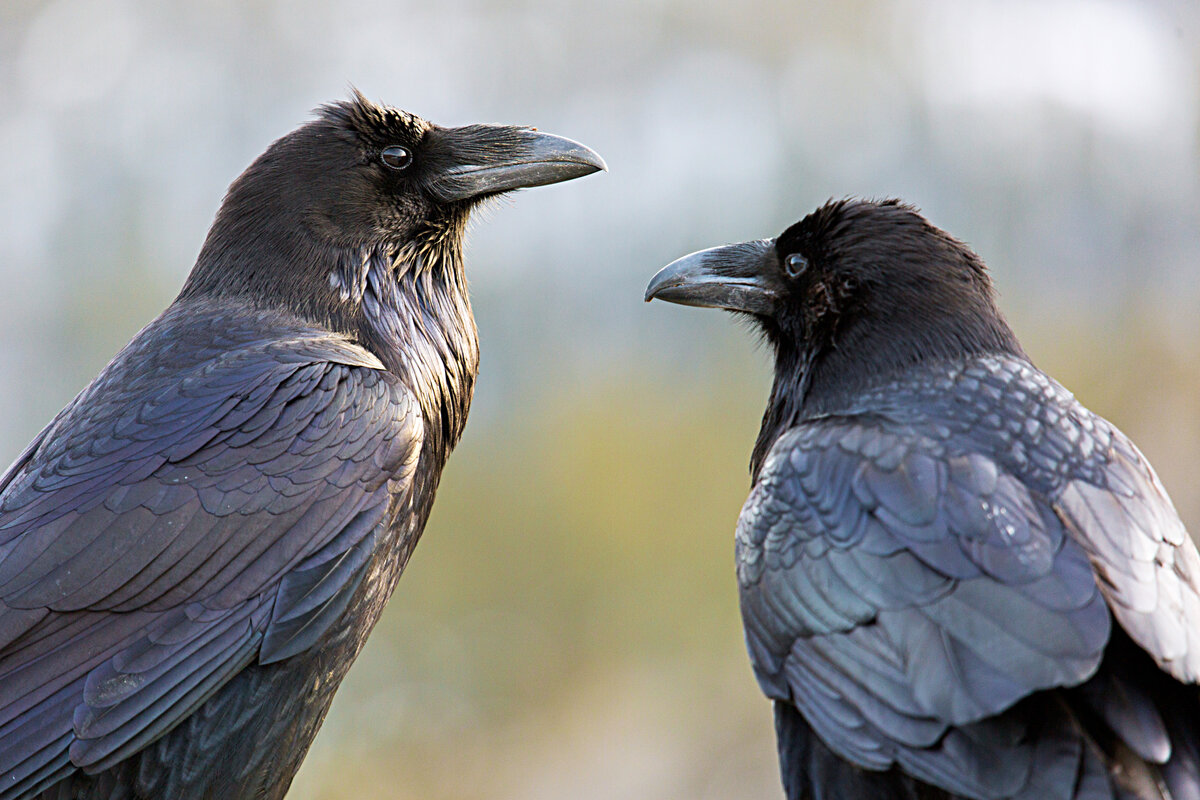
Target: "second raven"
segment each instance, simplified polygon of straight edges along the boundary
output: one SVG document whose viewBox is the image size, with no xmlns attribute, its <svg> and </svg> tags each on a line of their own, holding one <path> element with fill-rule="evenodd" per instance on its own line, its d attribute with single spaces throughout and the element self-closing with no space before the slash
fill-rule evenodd
<svg viewBox="0 0 1200 800">
<path fill-rule="evenodd" d="M 480 200 L 510 190 L 571 179 L 604 168 L 597 154 L 574 142 L 526 128 L 486 125 L 446 128 L 355 95 L 278 140 L 232 184 L 182 291 L 35 439 L 0 481 L 0 800 L 152 800 L 277 800 L 285 794 L 341 682 L 390 596 L 428 517 L 443 465 L 464 429 L 477 370 L 478 350 L 462 259 L 462 240 L 469 213 Z"/>
<path fill-rule="evenodd" d="M 645 298 L 727 309 L 751 317 L 775 353 L 775 379 L 751 462 L 753 484 L 736 532 L 737 574 L 746 640 L 758 683 L 773 702 L 783 780 L 789 799 L 905 798 L 1198 800 L 1200 794 L 1200 556 L 1148 461 L 1124 435 L 1032 365 L 997 308 L 985 265 L 971 250 L 899 202 L 841 201 L 819 208 L 777 238 L 705 250 L 672 263 L 652 279 Z"/>
</svg>

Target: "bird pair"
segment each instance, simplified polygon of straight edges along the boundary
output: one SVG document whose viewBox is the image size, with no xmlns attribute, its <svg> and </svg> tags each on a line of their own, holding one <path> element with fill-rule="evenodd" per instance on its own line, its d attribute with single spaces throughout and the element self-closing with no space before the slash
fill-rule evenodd
<svg viewBox="0 0 1200 800">
<path fill-rule="evenodd" d="M 233 183 L 183 290 L 24 451 L 0 481 L 0 799 L 113 800 L 120 798 L 282 798 L 337 690 L 388 599 L 426 522 L 443 465 L 464 429 L 479 352 L 461 258 L 468 213 L 482 199 L 515 189 L 567 180 L 604 168 L 597 154 L 571 141 L 528 129 L 497 126 L 440 127 L 357 95 L 276 142 Z M 1031 365 L 998 311 L 982 261 L 901 203 L 839 202 L 821 208 L 776 239 L 704 251 L 674 263 L 653 279 L 646 297 L 728 309 L 754 319 L 776 352 L 776 378 L 752 461 L 753 488 L 737 526 L 737 573 L 749 652 L 762 688 L 774 702 L 784 783 L 789 798 L 1200 798 L 1195 684 L 1200 668 L 1197 553 L 1153 472 L 1132 443 Z"/>
</svg>

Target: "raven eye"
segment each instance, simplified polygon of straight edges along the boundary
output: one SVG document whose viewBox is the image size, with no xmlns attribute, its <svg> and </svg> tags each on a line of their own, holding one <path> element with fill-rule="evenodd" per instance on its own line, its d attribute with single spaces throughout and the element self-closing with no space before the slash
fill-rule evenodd
<svg viewBox="0 0 1200 800">
<path fill-rule="evenodd" d="M 801 275 L 808 268 L 808 260 L 802 255 L 798 253 L 794 253 L 785 258 L 785 270 L 790 277 L 795 278 Z"/>
<path fill-rule="evenodd" d="M 385 166 L 395 170 L 402 170 L 408 167 L 413 161 L 413 156 L 407 148 L 400 146 L 389 146 L 382 150 L 380 156 L 381 160 Z"/>
</svg>

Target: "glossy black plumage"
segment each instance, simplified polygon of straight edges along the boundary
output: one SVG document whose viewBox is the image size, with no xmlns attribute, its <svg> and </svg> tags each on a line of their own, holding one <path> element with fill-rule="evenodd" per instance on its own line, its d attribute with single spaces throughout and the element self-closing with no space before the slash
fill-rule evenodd
<svg viewBox="0 0 1200 800">
<path fill-rule="evenodd" d="M 982 264 L 969 250 L 901 204 L 845 202 L 825 206 L 773 241 L 695 254 L 665 269 L 652 283 L 647 296 L 752 313 L 777 351 L 775 383 L 752 466 L 754 485 L 737 524 L 737 573 L 747 645 L 760 687 L 774 701 L 782 772 L 788 798 L 1199 798 L 1200 558 L 1153 470 L 1129 440 L 1030 364 L 999 314 Z"/>
<path fill-rule="evenodd" d="M 464 426 L 479 358 L 461 260 L 462 228 L 475 201 L 500 191 L 577 177 L 603 166 L 589 150 L 557 137 L 497 125 L 448 130 L 358 97 L 323 109 L 317 120 L 280 139 L 233 184 L 185 288 L 33 442 L 0 481 L 0 799 L 115 800 L 122 798 L 279 798 L 284 795 L 341 681 L 390 595 L 427 519 L 442 466 Z M 415 156 L 403 176 L 379 156 L 390 145 L 406 146 Z"/>
</svg>

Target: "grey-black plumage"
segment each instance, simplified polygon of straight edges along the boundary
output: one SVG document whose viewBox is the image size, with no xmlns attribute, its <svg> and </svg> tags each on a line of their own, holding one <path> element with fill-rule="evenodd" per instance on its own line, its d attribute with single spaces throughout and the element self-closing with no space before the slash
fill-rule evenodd
<svg viewBox="0 0 1200 800">
<path fill-rule="evenodd" d="M 985 265 L 972 251 L 902 203 L 848 200 L 828 203 L 775 238 L 701 251 L 670 264 L 652 280 L 645 297 L 748 314 L 767 339 L 776 357 L 774 382 L 751 464 L 752 490 L 739 518 L 736 536 L 737 576 L 747 645 L 759 685 L 774 704 L 782 778 L 789 799 L 900 798 L 1195 800 L 1200 794 L 1200 556 L 1150 465 L 1126 437 L 1032 365 L 998 309 Z"/>
<path fill-rule="evenodd" d="M 284 796 L 341 682 L 389 597 L 427 520 L 443 464 L 463 431 L 479 362 L 462 258 L 462 239 L 469 212 L 479 201 L 502 192 L 575 178 L 604 168 L 598 156 L 578 143 L 526 128 L 488 125 L 443 128 L 355 94 L 271 145 L 231 186 L 185 286 L 171 306 L 137 335 L 78 397 L 53 419 L 0 480 L 0 799 L 91 800 L 179 797 L 259 800 Z"/>
</svg>

